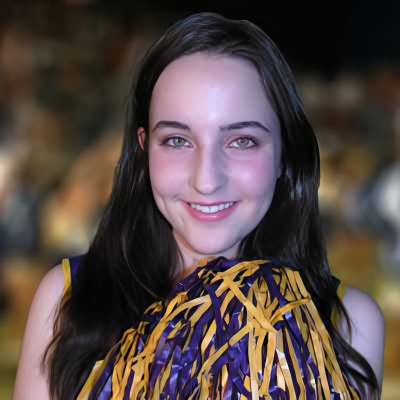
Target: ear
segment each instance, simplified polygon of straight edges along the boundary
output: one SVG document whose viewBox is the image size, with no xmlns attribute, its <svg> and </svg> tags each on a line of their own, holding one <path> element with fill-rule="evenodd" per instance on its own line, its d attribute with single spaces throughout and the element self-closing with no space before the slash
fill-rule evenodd
<svg viewBox="0 0 400 400">
<path fill-rule="evenodd" d="M 143 127 L 139 127 L 137 131 L 138 138 L 139 142 L 139 144 L 142 150 L 144 150 L 145 140 L 146 133 Z"/>
</svg>

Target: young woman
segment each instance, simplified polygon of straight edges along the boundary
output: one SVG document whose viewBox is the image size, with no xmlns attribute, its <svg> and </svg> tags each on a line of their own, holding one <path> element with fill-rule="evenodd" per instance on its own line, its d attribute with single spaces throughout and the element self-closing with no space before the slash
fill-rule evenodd
<svg viewBox="0 0 400 400">
<path fill-rule="evenodd" d="M 38 289 L 28 318 L 13 399 L 134 399 L 138 398 L 193 399 L 269 398 L 273 399 L 380 398 L 384 334 L 382 314 L 374 300 L 362 291 L 344 285 L 330 274 L 318 211 L 319 157 L 317 141 L 303 110 L 290 69 L 274 43 L 261 29 L 247 21 L 230 20 L 213 13 L 197 13 L 177 22 L 152 46 L 143 60 L 133 86 L 121 156 L 116 169 L 113 189 L 97 232 L 87 254 L 67 260 L 47 273 Z"/>
</svg>

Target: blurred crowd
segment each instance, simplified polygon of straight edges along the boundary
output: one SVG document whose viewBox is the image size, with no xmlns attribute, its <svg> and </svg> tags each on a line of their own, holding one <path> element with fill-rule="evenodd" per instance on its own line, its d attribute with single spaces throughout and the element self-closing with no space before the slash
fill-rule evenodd
<svg viewBox="0 0 400 400">
<path fill-rule="evenodd" d="M 15 364 L 29 304 L 41 276 L 61 259 L 85 251 L 109 193 L 121 143 L 124 120 L 125 99 L 128 95 L 136 63 L 149 43 L 168 20 L 168 16 L 143 11 L 133 20 L 114 12 L 98 12 L 82 7 L 74 7 L 72 0 L 70 7 L 24 7 L 2 15 L 0 58 L 0 290 L 1 314 L 0 349 L 10 349 L 11 367 Z M 294 71 L 305 107 L 320 142 L 322 174 L 320 192 L 320 204 L 332 268 L 343 279 L 370 292 L 380 304 L 388 321 L 388 342 L 392 348 L 386 359 L 387 372 L 399 371 L 400 341 L 397 334 L 400 323 L 400 65 L 382 64 L 363 70 L 344 68 L 328 79 L 314 71 Z"/>
</svg>

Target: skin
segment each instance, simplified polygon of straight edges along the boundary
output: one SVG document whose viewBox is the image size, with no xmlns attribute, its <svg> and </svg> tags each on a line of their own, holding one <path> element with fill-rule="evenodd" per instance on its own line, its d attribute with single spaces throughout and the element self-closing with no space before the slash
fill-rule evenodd
<svg viewBox="0 0 400 400">
<path fill-rule="evenodd" d="M 341 331 L 345 338 L 370 364 L 377 378 L 381 391 L 382 387 L 385 337 L 385 324 L 384 317 L 381 310 L 375 300 L 367 293 L 357 288 L 349 286 L 347 287 L 343 297 L 343 304 L 349 315 L 351 322 L 352 335 L 350 336 L 346 326 L 342 326 Z"/>
<path fill-rule="evenodd" d="M 143 149 L 145 140 L 149 140 L 150 174 L 155 199 L 160 210 L 172 225 L 174 235 L 183 257 L 183 266 L 186 272 L 201 259 L 208 256 L 224 255 L 228 258 L 235 257 L 241 240 L 256 226 L 269 207 L 280 170 L 280 127 L 276 116 L 263 92 L 256 72 L 252 66 L 238 59 L 208 57 L 196 54 L 179 59 L 170 64 L 161 75 L 154 89 L 150 110 L 150 130 L 146 133 L 142 127 L 138 131 L 139 140 Z M 49 399 L 45 373 L 40 367 L 42 355 L 52 336 L 54 313 L 64 290 L 64 279 L 61 267 L 57 266 L 47 273 L 38 288 L 32 304 L 23 341 L 13 396 L 13 400 Z M 351 345 L 367 359 L 381 384 L 382 378 L 384 339 L 384 322 L 382 314 L 374 299 L 363 291 L 349 286 L 342 301 L 352 321 L 352 337 L 344 327 L 339 327 Z M 190 209 L 189 202 L 209 206 L 233 203 L 232 210 L 212 214 Z M 252 121 L 258 124 L 237 124 Z"/>
<path fill-rule="evenodd" d="M 41 359 L 46 348 L 52 337 L 55 313 L 54 312 L 59 302 L 64 289 L 64 278 L 61 266 L 57 266 L 49 271 L 42 280 L 37 290 L 31 305 L 21 349 L 15 385 L 12 400 L 18 400 L 39 399 L 44 400 L 49 399 L 46 374 L 41 367 Z"/>
<path fill-rule="evenodd" d="M 171 225 L 186 268 L 209 256 L 223 255 L 229 258 L 235 257 L 240 243 L 259 223 L 269 208 L 280 171 L 280 128 L 278 119 L 265 94 L 258 75 L 251 63 L 237 59 L 196 54 L 178 59 L 169 65 L 163 72 L 156 83 L 150 104 L 149 161 L 150 177 L 155 200 L 160 210 Z M 194 210 L 189 204 L 206 207 L 229 206 L 220 211 L 209 213 L 209 209 Z M 144 130 L 140 128 L 139 135 L 143 142 Z"/>
</svg>

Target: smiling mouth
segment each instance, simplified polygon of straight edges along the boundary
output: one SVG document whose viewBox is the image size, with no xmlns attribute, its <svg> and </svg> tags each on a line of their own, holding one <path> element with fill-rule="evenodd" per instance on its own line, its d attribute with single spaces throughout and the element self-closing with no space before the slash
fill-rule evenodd
<svg viewBox="0 0 400 400">
<path fill-rule="evenodd" d="M 212 214 L 230 207 L 234 204 L 233 202 L 230 202 L 226 203 L 222 203 L 218 205 L 207 206 L 203 206 L 198 204 L 193 203 L 189 203 L 190 207 L 205 213 Z"/>
</svg>

